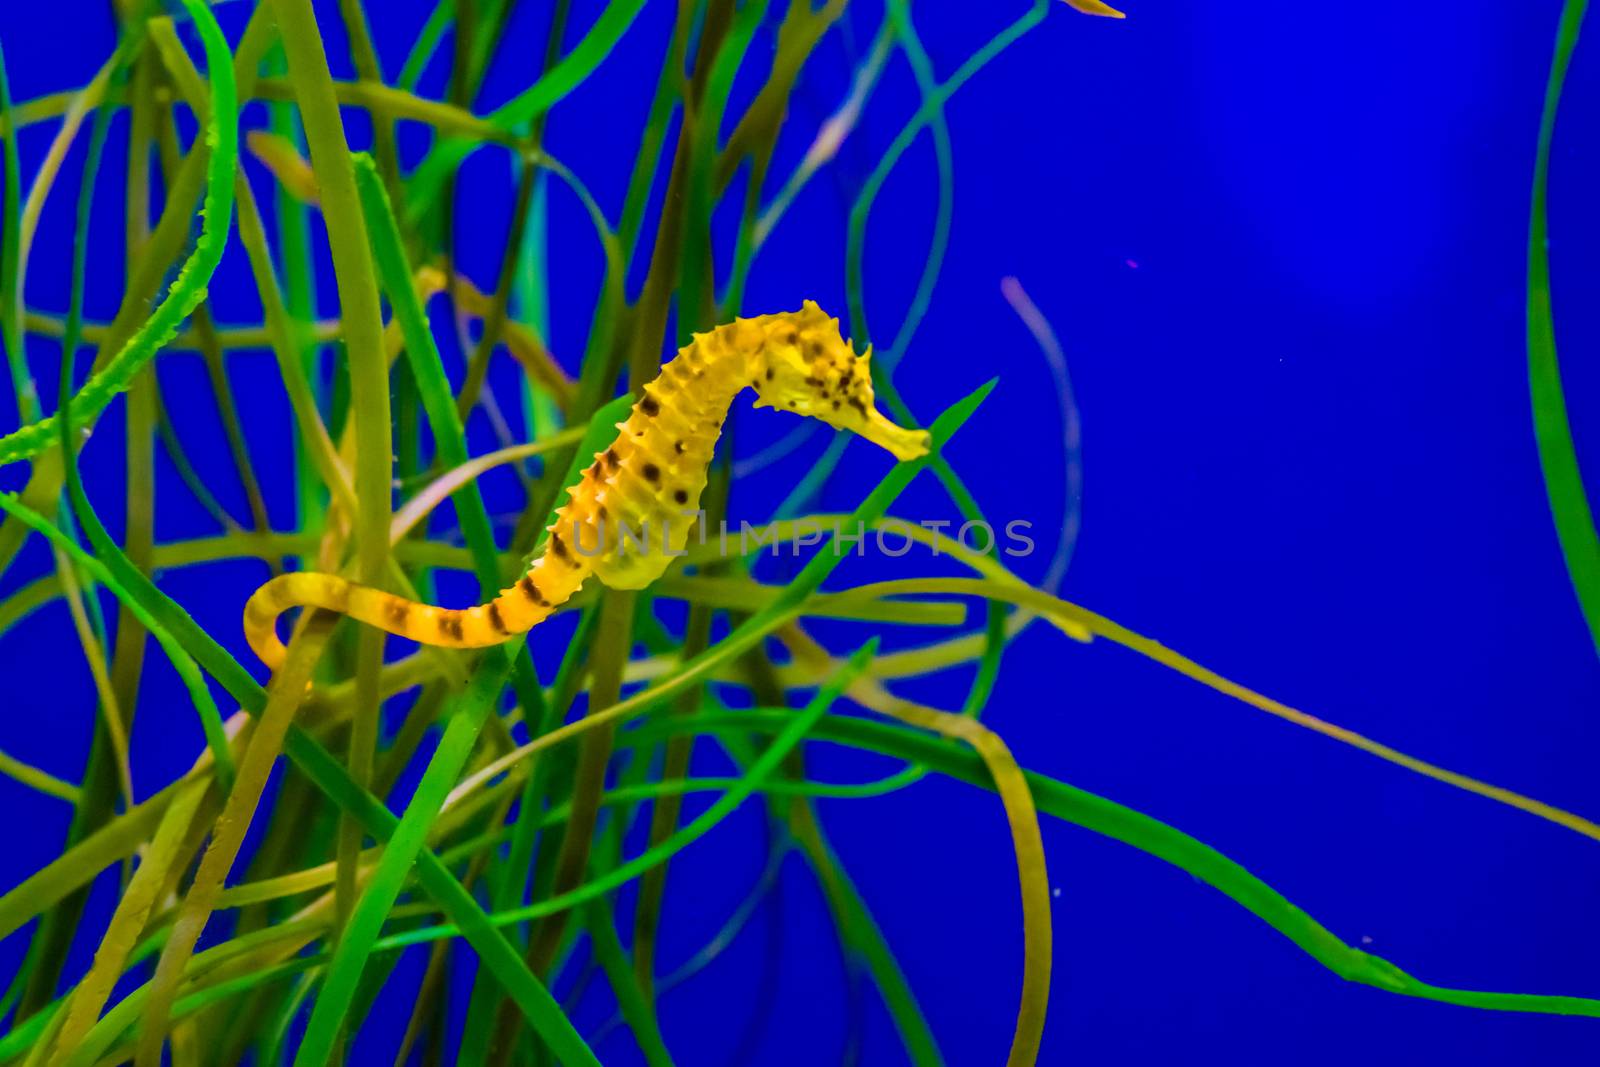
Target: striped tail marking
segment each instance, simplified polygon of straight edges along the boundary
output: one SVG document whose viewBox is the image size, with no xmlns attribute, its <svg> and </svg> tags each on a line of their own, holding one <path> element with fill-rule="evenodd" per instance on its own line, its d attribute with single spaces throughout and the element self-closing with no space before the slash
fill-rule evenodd
<svg viewBox="0 0 1600 1067">
<path fill-rule="evenodd" d="M 308 607 L 336 612 L 417 643 L 452 648 L 479 648 L 498 644 L 544 621 L 581 586 L 588 568 L 549 560 L 549 551 L 524 576 L 489 602 L 463 609 L 444 608 L 413 601 L 330 574 L 301 571 L 278 576 L 257 589 L 245 607 L 244 625 L 247 642 L 269 669 L 277 670 L 287 652 L 275 629 L 278 615 L 293 607 Z"/>
</svg>

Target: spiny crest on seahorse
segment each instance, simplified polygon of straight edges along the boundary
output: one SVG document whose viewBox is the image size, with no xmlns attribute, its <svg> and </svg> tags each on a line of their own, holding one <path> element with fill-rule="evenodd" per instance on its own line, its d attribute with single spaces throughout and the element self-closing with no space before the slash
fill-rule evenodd
<svg viewBox="0 0 1600 1067">
<path fill-rule="evenodd" d="M 716 443 L 733 400 L 747 386 L 757 392 L 757 406 L 792 411 L 858 434 L 906 462 L 928 451 L 928 434 L 896 425 L 876 410 L 870 372 L 870 348 L 859 356 L 818 304 L 806 300 L 800 310 L 737 320 L 693 337 L 645 388 L 611 445 L 596 455 L 556 514 L 545 549 L 520 579 L 488 603 L 455 610 L 415 602 L 329 574 L 300 572 L 277 576 L 258 589 L 245 606 L 244 627 L 248 642 L 268 668 L 277 669 L 286 653 L 276 631 L 276 616 L 293 607 L 312 607 L 337 612 L 422 644 L 461 648 L 495 645 L 544 621 L 593 574 L 613 588 L 641 588 L 658 578 L 687 543 Z"/>
</svg>

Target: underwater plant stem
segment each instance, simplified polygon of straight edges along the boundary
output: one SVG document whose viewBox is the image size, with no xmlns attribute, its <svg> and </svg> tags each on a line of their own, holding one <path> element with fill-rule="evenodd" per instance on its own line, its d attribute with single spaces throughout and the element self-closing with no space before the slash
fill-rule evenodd
<svg viewBox="0 0 1600 1067">
<path fill-rule="evenodd" d="M 153 368 L 134 376 L 127 389 L 124 437 L 124 524 L 123 551 L 133 566 L 148 575 L 154 538 L 155 489 L 154 446 L 157 396 Z M 156 110 L 152 89 L 156 54 L 144 50 L 133 62 L 125 204 L 125 241 L 127 269 L 131 273 L 150 238 L 149 216 L 152 150 L 155 146 Z M 112 685 L 124 733 L 131 730 L 135 716 L 148 634 L 128 607 L 119 604 L 116 634 L 111 666 Z M 71 409 L 64 402 L 71 395 L 72 371 L 70 357 L 63 360 L 61 400 L 64 414 L 70 417 Z M 63 450 L 70 462 L 75 441 L 63 439 Z"/>
<path fill-rule="evenodd" d="M 127 721 L 121 710 L 118 691 L 106 667 L 106 651 L 95 633 L 84 607 L 84 596 L 64 551 L 57 546 L 55 553 L 57 570 L 61 577 L 64 595 L 84 659 L 94 684 L 99 712 L 109 741 L 117 785 L 123 796 L 125 804 L 131 807 L 134 801 L 131 773 L 128 752 Z"/>
<path fill-rule="evenodd" d="M 664 55 L 640 144 L 631 172 L 617 229 L 626 267 L 631 267 L 637 251 L 637 241 L 648 198 L 659 168 L 661 152 L 670 118 L 681 102 L 683 85 L 682 69 L 693 18 L 693 6 L 680 3 L 671 38 Z"/>
<path fill-rule="evenodd" d="M 707 75 L 690 97 L 685 116 L 693 116 L 692 126 L 687 120 L 683 128 L 689 133 L 687 165 L 683 171 L 682 195 L 684 203 L 681 239 L 674 244 L 681 261 L 677 271 L 676 297 L 680 335 L 688 327 L 707 325 L 717 317 L 714 256 L 710 241 L 711 220 L 718 197 L 717 169 L 717 143 L 735 80 L 750 49 L 755 33 L 766 15 L 767 0 L 753 0 L 737 10 L 710 63 L 706 67 Z"/>
<path fill-rule="evenodd" d="M 1588 5 L 1587 0 L 1564 0 L 1539 125 L 1531 199 L 1527 267 L 1527 303 L 1526 316 L 1529 386 L 1536 440 L 1547 496 L 1568 572 L 1597 652 L 1600 652 L 1600 539 L 1584 485 L 1571 432 L 1556 346 L 1549 263 L 1548 205 L 1550 159 L 1561 95 Z"/>
<path fill-rule="evenodd" d="M 454 7 L 452 0 L 436 0 L 434 8 L 414 42 L 403 63 L 395 84 L 399 89 L 409 92 L 414 89 L 441 38 L 453 19 Z"/>
<path fill-rule="evenodd" d="M 939 84 L 930 59 L 913 24 L 906 0 L 890 0 L 887 13 L 922 96 L 924 110 L 931 106 L 926 123 L 932 137 L 937 177 L 937 201 L 927 255 L 911 300 L 882 367 L 882 377 L 889 378 L 925 317 L 948 247 L 953 209 L 953 150 L 944 104 L 959 85 L 952 79 L 948 90 Z M 864 252 L 866 213 L 881 186 L 874 187 L 871 178 L 852 209 L 847 256 L 847 273 L 853 265 L 859 280 Z M 852 323 L 858 326 L 864 342 L 870 335 L 863 306 L 852 310 Z M 886 180 L 896 161 L 885 160 L 878 164 Z M 1017 31 L 1018 37 L 1031 26 Z M 1037 7 L 1050 1 L 1038 0 Z M 860 286 L 851 291 L 862 294 Z M 1021 25 L 1026 15 L 1014 25 Z"/>
<path fill-rule="evenodd" d="M 154 464 L 156 409 L 159 400 L 153 367 L 148 367 L 131 381 L 126 391 L 123 460 L 124 465 L 123 552 L 134 567 L 148 574 L 153 546 L 156 496 Z M 149 238 L 150 163 L 155 117 L 154 98 L 147 85 L 152 80 L 154 56 L 146 52 L 135 61 L 133 79 L 142 91 L 136 92 L 130 114 L 125 236 L 130 273 Z M 128 737 L 135 721 L 149 634 L 132 610 L 119 602 L 110 671 L 114 714 L 120 719 L 112 736 Z M 69 465 L 76 465 L 69 405 L 61 411 L 62 449 Z M 72 360 L 64 357 L 59 395 L 63 399 L 72 395 Z M 131 768 L 127 768 L 128 780 L 125 786 L 131 804 Z M 75 471 L 69 469 L 69 481 L 77 483 Z"/>
<path fill-rule="evenodd" d="M 309 0 L 273 0 L 290 76 L 295 88 L 323 210 L 339 296 L 349 368 L 350 398 L 356 445 L 354 488 L 359 510 L 351 518 L 354 526 L 359 582 L 378 586 L 387 571 L 391 504 L 391 425 L 388 363 L 382 344 L 382 318 L 366 223 L 357 192 L 354 170 L 320 32 Z M 349 738 L 349 768 L 358 787 L 370 782 L 381 707 L 377 678 L 383 655 L 384 635 L 364 629 L 357 639 L 357 708 Z M 361 829 L 352 818 L 341 820 L 338 851 L 342 872 L 337 897 L 339 914 L 344 917 L 355 904 L 354 858 L 360 851 Z"/>
<path fill-rule="evenodd" d="M 1549 821 L 1600 842 L 1600 825 L 1572 813 L 1417 758 L 1261 694 L 1228 679 L 1153 640 L 1079 606 L 1021 584 L 957 578 L 953 579 L 912 579 L 893 584 L 907 593 L 967 593 L 1001 599 L 1041 612 L 1058 624 L 1065 623 L 1105 638 L 1234 699 L 1419 774 Z M 884 590 L 875 584 L 855 589 L 858 595 L 876 595 Z"/>
<path fill-rule="evenodd" d="M 42 160 L 21 211 L 18 254 L 14 281 L 18 300 L 25 289 L 25 276 L 33 242 L 46 199 L 53 188 L 63 162 L 85 118 L 100 102 L 113 75 L 126 59 L 120 47 L 100 68 L 91 82 L 76 94 Z M 19 399 L 27 395 L 19 391 Z"/>
<path fill-rule="evenodd" d="M 360 508 L 354 519 L 360 580 L 370 585 L 382 580 L 388 553 L 390 462 L 390 428 L 388 366 L 382 346 L 382 318 L 366 223 L 356 188 L 354 170 L 321 37 L 309 0 L 272 0 L 305 128 L 312 163 L 321 195 L 339 295 L 346 350 L 349 359 L 357 442 L 355 493 Z"/>
<path fill-rule="evenodd" d="M 740 309 L 750 268 L 757 247 L 754 237 L 760 210 L 760 198 L 796 79 L 820 40 L 844 12 L 844 0 L 833 0 L 814 10 L 809 2 L 791 0 L 779 27 L 775 51 L 766 81 L 744 112 L 715 161 L 709 200 L 720 199 L 742 165 L 749 163 L 738 232 L 724 297 L 719 301 L 720 317 L 725 319 Z"/>
<path fill-rule="evenodd" d="M 479 400 L 487 374 L 491 354 L 500 341 L 506 324 L 511 286 L 518 264 L 519 251 L 529 220 L 532 203 L 540 172 L 536 158 L 524 157 L 514 204 L 512 226 L 503 250 L 497 284 L 483 320 L 482 332 L 468 362 L 467 374 L 457 398 L 457 413 L 464 419 Z"/>
<path fill-rule="evenodd" d="M 184 783 L 163 815 L 144 858 L 118 902 L 88 973 L 74 987 L 61 1014 L 62 1024 L 54 1040 L 53 1066 L 74 1051 L 97 1019 L 153 911 L 173 866 L 187 863 L 191 854 L 183 847 L 210 787 L 203 778 Z"/>
<path fill-rule="evenodd" d="M 1489 1010 L 1600 1017 L 1600 998 L 1484 992 L 1437 986 L 1417 980 L 1387 960 L 1352 947 L 1234 860 L 1166 823 L 1037 772 L 1024 771 L 1028 787 L 1040 811 L 1138 849 L 1183 870 L 1216 889 L 1288 938 L 1317 962 L 1341 978 L 1392 993 Z M 818 737 L 924 764 L 941 774 L 992 791 L 995 787 L 980 755 L 898 725 L 858 718 L 828 715 L 814 727 Z M 688 724 L 664 719 L 663 725 L 709 732 L 729 730 L 774 733 L 786 727 L 788 711 L 759 711 L 705 716 Z"/>
<path fill-rule="evenodd" d="M 0 774 L 47 796 L 52 796 L 72 804 L 77 804 L 81 796 L 81 788 L 0 750 Z"/>
<path fill-rule="evenodd" d="M 245 496 L 252 530 L 258 534 L 270 533 L 271 527 L 264 496 L 239 415 L 239 409 L 227 368 L 226 357 L 217 338 L 209 313 L 204 304 L 194 314 L 194 328 L 235 469 Z M 176 429 L 172 427 L 171 440 L 177 441 Z"/>
<path fill-rule="evenodd" d="M 4 347 L 18 410 L 19 424 L 36 420 L 42 414 L 23 348 L 25 306 L 20 264 L 20 170 L 15 113 L 10 96 L 9 79 L 4 53 L 0 48 L 0 119 L 5 122 L 4 136 L 0 141 L 0 238 L 0 346 Z"/>
<path fill-rule="evenodd" d="M 1083 477 L 1081 446 L 1081 418 L 1065 354 L 1055 330 L 1015 276 L 1005 276 L 1000 283 L 1002 295 L 1033 336 L 1050 369 L 1061 414 L 1064 470 L 1063 515 L 1056 548 L 1046 571 L 1039 584 L 1046 592 L 1057 593 L 1072 561 L 1082 523 Z"/>
<path fill-rule="evenodd" d="M 1000 736 L 973 717 L 947 712 L 897 697 L 871 678 L 858 678 L 845 692 L 858 702 L 872 710 L 970 746 L 982 759 L 1005 809 L 1017 865 L 1023 921 L 1024 961 L 1021 996 L 1015 1029 L 1007 1060 L 1008 1067 L 1029 1067 L 1037 1061 L 1048 1006 L 1053 955 L 1051 893 L 1037 811 L 1023 772 Z M 831 659 L 821 646 L 792 626 L 780 634 L 799 662 L 807 663 L 824 678 L 831 667 Z"/>
<path fill-rule="evenodd" d="M 568 892 L 579 883 L 587 866 L 613 743 L 614 726 L 585 732 L 580 747 L 572 791 L 572 812 L 563 835 L 553 884 L 556 894 Z M 632 630 L 638 595 L 632 590 L 607 590 L 602 597 L 596 641 L 591 647 L 591 681 L 589 714 L 602 713 L 620 698 L 623 669 L 634 642 Z M 563 912 L 536 926 L 530 936 L 529 965 L 537 974 L 547 971 L 564 936 L 565 916 Z M 505 1055 L 511 1042 L 500 1043 L 499 1051 Z"/>
<path fill-rule="evenodd" d="M 362 3 L 358 0 L 339 0 L 340 15 L 346 31 L 351 58 L 361 85 L 380 88 L 383 84 L 382 73 Z M 396 203 L 402 190 L 394 118 L 375 114 L 372 118 L 373 152 L 390 198 Z"/>
<path fill-rule="evenodd" d="M 212 323 L 216 344 L 225 352 L 241 349 L 258 349 L 270 344 L 270 330 L 265 323 L 256 325 L 222 324 Z M 35 308 L 25 310 L 23 324 L 29 334 L 45 337 L 61 337 L 64 329 L 64 318 Z M 320 343 L 336 341 L 342 335 L 338 321 L 328 319 L 305 323 L 308 340 Z M 191 326 L 179 331 L 165 347 L 165 353 L 201 353 L 200 342 Z M 84 322 L 80 336 L 84 342 L 97 345 L 104 340 L 110 325 L 104 322 Z"/>
<path fill-rule="evenodd" d="M 584 929 L 590 934 L 590 942 L 648 1067 L 672 1067 L 674 1062 L 664 1042 L 652 1008 L 639 984 L 626 951 L 617 935 L 614 912 L 608 900 L 603 896 L 592 899 L 584 910 Z"/>
<path fill-rule="evenodd" d="M 736 44 L 728 60 L 722 60 L 723 51 L 734 31 L 730 5 L 713 4 L 705 16 L 691 74 L 683 92 L 683 114 L 645 280 L 633 311 L 633 327 L 625 361 L 632 388 L 639 389 L 656 374 L 668 311 L 675 291 L 679 290 L 677 328 L 680 339 L 705 326 L 712 310 L 708 305 L 709 293 L 698 278 L 691 283 L 683 273 L 687 270 L 710 271 L 709 252 L 704 244 L 697 255 L 687 248 L 696 209 L 709 221 L 710 204 L 697 202 L 709 198 L 710 158 L 715 152 L 720 116 L 743 49 Z M 765 5 L 751 4 L 745 15 L 744 48 Z M 720 65 L 723 69 L 722 92 L 707 108 L 704 96 Z M 679 5 L 679 26 L 695 17 L 692 5 Z M 693 185 L 699 151 L 702 195 L 698 198 Z"/>
<path fill-rule="evenodd" d="M 636 907 L 632 940 L 633 968 L 636 982 L 645 1000 L 653 1006 L 655 995 L 655 948 L 668 865 L 664 863 L 642 875 Z M 691 660 L 709 647 L 712 612 L 708 606 L 697 604 L 691 607 L 683 638 L 681 660 Z M 693 749 L 694 734 L 687 733 L 668 740 L 663 756 L 661 776 L 663 782 L 677 781 L 687 776 Z M 652 806 L 648 845 L 655 846 L 666 840 L 679 824 L 681 801 L 678 796 L 670 794 L 657 800 Z M 678 715 L 692 715 L 699 705 L 701 690 L 695 687 L 684 691 L 674 705 Z"/>
<path fill-rule="evenodd" d="M 377 119 L 417 121 L 433 127 L 442 135 L 459 137 L 477 144 L 522 145 L 522 138 L 513 130 L 503 128 L 449 103 L 428 99 L 397 88 L 358 81 L 337 80 L 333 83 L 336 97 L 341 105 L 362 108 Z M 291 101 L 296 98 L 292 82 L 267 76 L 255 84 L 253 99 L 269 101 Z"/>
<path fill-rule="evenodd" d="M 424 520 L 441 503 L 494 467 L 514 462 L 577 443 L 586 433 L 586 425 L 580 424 L 528 443 L 499 450 L 472 458 L 441 473 L 430 483 L 407 499 L 392 517 L 390 535 L 391 543 L 396 543 Z"/>
<path fill-rule="evenodd" d="M 139 1067 L 161 1067 L 169 1016 L 185 969 L 211 913 L 238 852 L 316 664 L 332 632 L 333 618 L 314 616 L 299 623 L 300 635 L 290 644 L 288 657 L 275 678 L 266 705 L 239 764 L 236 778 L 189 889 L 184 896 L 175 923 L 158 959 L 143 1012 L 136 1062 Z"/>
<path fill-rule="evenodd" d="M 302 448 L 333 499 L 349 515 L 357 512 L 354 489 L 347 472 L 318 409 L 315 393 L 302 364 L 292 323 L 278 287 L 258 206 L 247 181 L 238 180 L 238 231 L 248 259 L 257 292 L 262 302 L 267 335 L 294 418 Z"/>
<path fill-rule="evenodd" d="M 477 402 L 483 387 L 492 351 L 501 340 L 507 324 L 509 303 L 515 288 L 535 199 L 542 182 L 541 147 L 547 112 L 531 120 L 528 141 L 535 151 L 524 153 L 520 161 L 512 224 L 502 256 L 496 287 L 483 321 L 482 333 L 468 363 L 467 375 L 457 399 L 458 412 L 464 417 Z M 558 0 L 551 14 L 541 61 L 534 74 L 539 77 L 557 61 L 570 10 L 570 0 Z M 476 85 L 479 71 L 468 73 Z"/>
<path fill-rule="evenodd" d="M 833 915 L 835 927 L 847 950 L 863 959 L 890 1014 L 906 1053 L 915 1067 L 943 1067 L 945 1061 L 926 1018 L 901 967 L 865 901 L 827 839 L 812 803 L 795 803 L 790 810 L 789 827 L 815 873 Z"/>
<path fill-rule="evenodd" d="M 588 863 L 612 748 L 614 730 L 613 726 L 585 733 L 580 749 L 572 786 L 570 814 L 562 835 L 551 890 L 557 895 L 568 892 L 580 883 Z M 600 714 L 619 700 L 624 667 L 633 644 L 632 629 L 638 594 L 628 590 L 608 590 L 602 595 L 596 639 L 590 647 L 590 670 L 592 674 L 588 714 Z M 550 916 L 530 930 L 527 959 L 530 970 L 542 976 L 550 969 L 565 939 L 568 916 L 564 911 Z M 489 1051 L 497 1064 L 508 1063 L 517 1052 L 516 1019 L 501 1005 Z"/>
</svg>

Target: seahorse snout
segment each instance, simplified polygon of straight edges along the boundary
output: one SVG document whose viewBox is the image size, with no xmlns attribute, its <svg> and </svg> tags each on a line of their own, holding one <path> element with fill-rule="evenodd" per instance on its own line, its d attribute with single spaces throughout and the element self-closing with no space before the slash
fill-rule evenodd
<svg viewBox="0 0 1600 1067">
<path fill-rule="evenodd" d="M 929 453 L 930 437 L 927 431 L 900 427 L 874 408 L 869 410 L 864 425 L 852 428 L 857 434 L 887 450 L 901 462 L 917 459 Z"/>
</svg>

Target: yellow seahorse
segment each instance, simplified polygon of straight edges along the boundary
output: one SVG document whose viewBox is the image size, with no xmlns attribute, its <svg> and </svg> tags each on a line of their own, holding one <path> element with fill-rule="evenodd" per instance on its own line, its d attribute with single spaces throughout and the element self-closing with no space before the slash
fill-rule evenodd
<svg viewBox="0 0 1600 1067">
<path fill-rule="evenodd" d="M 516 583 L 487 603 L 462 610 L 417 603 L 331 574 L 298 571 L 273 578 L 251 595 L 244 612 L 244 630 L 250 646 L 269 668 L 277 669 L 286 653 L 276 631 L 276 616 L 291 607 L 313 607 L 340 613 L 422 644 L 469 649 L 497 644 L 544 621 L 593 574 L 612 588 L 640 588 L 657 579 L 688 541 L 714 448 L 733 399 L 748 386 L 757 392 L 756 406 L 790 410 L 857 433 L 905 461 L 927 453 L 928 434 L 896 425 L 876 410 L 870 374 L 870 349 L 858 357 L 833 320 L 810 300 L 800 310 L 737 320 L 694 337 L 644 390 L 612 444 L 594 457 L 550 527 L 545 550 Z"/>
</svg>

